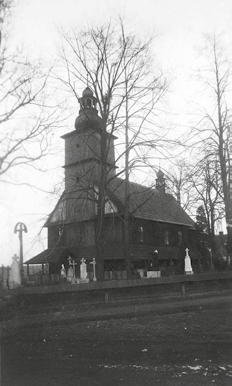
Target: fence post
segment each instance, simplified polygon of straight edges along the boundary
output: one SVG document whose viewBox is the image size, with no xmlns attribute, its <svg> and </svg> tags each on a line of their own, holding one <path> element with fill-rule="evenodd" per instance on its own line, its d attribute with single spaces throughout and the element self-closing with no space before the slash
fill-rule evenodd
<svg viewBox="0 0 232 386">
<path fill-rule="evenodd" d="M 6 269 L 6 283 L 7 289 L 10 289 L 10 268 L 11 270 L 10 266 L 7 266 Z"/>
<path fill-rule="evenodd" d="M 109 300 L 109 292 L 107 291 L 105 291 L 105 304 L 107 304 Z"/>
<path fill-rule="evenodd" d="M 181 293 L 183 298 L 185 298 L 186 292 L 186 285 L 183 281 L 181 284 Z"/>
</svg>

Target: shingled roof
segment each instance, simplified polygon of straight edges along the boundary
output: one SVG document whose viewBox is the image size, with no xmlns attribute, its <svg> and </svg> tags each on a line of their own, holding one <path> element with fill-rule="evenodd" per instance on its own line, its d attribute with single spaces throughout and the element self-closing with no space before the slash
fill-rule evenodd
<svg viewBox="0 0 232 386">
<path fill-rule="evenodd" d="M 92 257 L 95 252 L 95 248 L 94 246 L 82 247 L 74 247 L 70 246 L 72 247 L 60 247 L 48 248 L 32 258 L 26 261 L 24 264 L 31 264 L 56 263 L 61 262 L 68 259 L 69 255 L 70 256 L 76 260 L 81 260 L 79 259 L 84 258 L 86 260 L 92 260 Z"/>
<path fill-rule="evenodd" d="M 172 195 L 165 193 L 161 191 L 138 184 L 133 182 L 129 182 L 129 211 L 134 217 L 148 220 L 185 225 L 185 226 L 194 227 L 195 223 L 182 208 Z M 109 185 L 107 191 L 108 198 L 118 207 L 119 212 L 124 212 L 125 204 L 125 180 L 116 177 Z"/>
<path fill-rule="evenodd" d="M 68 248 L 64 247 L 60 247 L 58 248 L 53 248 L 47 249 L 40 253 L 34 257 L 26 261 L 24 264 L 33 264 L 52 263 L 56 263 L 64 258 L 70 257 L 69 256 L 70 252 L 69 252 Z"/>
<path fill-rule="evenodd" d="M 172 195 L 164 192 L 164 191 L 153 188 L 147 187 L 143 185 L 129 181 L 129 212 L 133 217 L 148 220 L 183 225 L 194 228 L 195 227 L 195 223 L 183 209 Z M 124 215 L 125 211 L 125 180 L 120 178 L 115 178 L 107 185 L 106 194 L 108 198 L 116 207 L 119 214 Z M 53 215 L 57 209 L 59 204 L 65 199 L 65 191 L 62 195 L 55 208 L 46 221 L 45 226 L 48 226 L 55 223 L 55 221 L 50 222 Z"/>
</svg>

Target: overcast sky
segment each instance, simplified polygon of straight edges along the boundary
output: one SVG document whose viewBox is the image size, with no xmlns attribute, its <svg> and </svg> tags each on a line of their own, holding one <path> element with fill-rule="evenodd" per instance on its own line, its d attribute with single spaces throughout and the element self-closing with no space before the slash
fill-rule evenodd
<svg viewBox="0 0 232 386">
<path fill-rule="evenodd" d="M 186 111 L 186 104 L 191 103 L 191 94 L 194 90 L 195 86 L 191 75 L 196 67 L 196 48 L 203 45 L 203 34 L 222 34 L 224 46 L 228 54 L 228 60 L 231 61 L 232 55 L 232 0 L 144 0 L 140 1 L 132 0 L 89 0 L 85 2 L 78 0 L 18 0 L 12 14 L 12 26 L 11 31 L 17 44 L 23 44 L 29 56 L 34 57 L 55 58 L 57 45 L 59 41 L 58 27 L 73 27 L 81 29 L 80 27 L 114 19 L 118 13 L 123 17 L 129 29 L 140 36 L 145 36 L 150 32 L 156 33 L 158 37 L 154 48 L 159 66 L 166 72 L 171 74 L 173 81 L 171 87 L 173 94 L 173 100 L 170 99 L 171 105 L 175 107 L 179 120 L 182 112 Z M 15 224 L 19 221 L 25 222 L 28 228 L 28 233 L 24 238 L 24 261 L 46 248 L 45 231 L 40 239 L 44 242 L 34 245 L 33 241 L 40 230 L 46 216 L 53 208 L 54 201 L 41 193 L 27 188 L 5 186 L 1 192 L 0 249 L 0 264 L 10 265 L 14 254 L 19 252 L 19 242 L 17 236 L 13 232 Z M 45 188 L 50 186 L 53 182 L 45 174 L 41 179 L 41 183 Z M 61 174 L 57 172 L 57 179 L 54 175 L 54 183 L 59 180 Z M 74 128 L 70 127 L 70 131 Z"/>
</svg>

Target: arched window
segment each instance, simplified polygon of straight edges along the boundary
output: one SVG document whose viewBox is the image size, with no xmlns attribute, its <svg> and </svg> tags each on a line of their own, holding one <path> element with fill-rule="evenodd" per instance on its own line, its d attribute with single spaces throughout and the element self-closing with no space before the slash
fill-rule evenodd
<svg viewBox="0 0 232 386">
<path fill-rule="evenodd" d="M 86 103 L 86 107 L 89 108 L 91 108 L 91 99 L 87 99 Z"/>
</svg>

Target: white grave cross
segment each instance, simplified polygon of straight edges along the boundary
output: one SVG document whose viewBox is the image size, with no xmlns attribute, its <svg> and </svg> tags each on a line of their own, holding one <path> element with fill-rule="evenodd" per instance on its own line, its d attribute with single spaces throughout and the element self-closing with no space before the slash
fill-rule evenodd
<svg viewBox="0 0 232 386">
<path fill-rule="evenodd" d="M 76 264 L 73 258 L 73 261 L 71 257 L 68 258 L 69 264 L 71 267 L 72 265 L 73 272 L 73 276 L 75 279 L 75 265 L 77 265 L 77 262 Z"/>
<path fill-rule="evenodd" d="M 191 264 L 191 260 L 188 251 L 189 253 L 189 249 L 187 247 L 185 250 L 186 254 L 185 259 L 185 274 L 193 274 L 193 272 Z"/>
<path fill-rule="evenodd" d="M 93 281 L 97 281 L 96 276 L 96 267 L 95 267 L 97 263 L 96 262 L 95 258 L 93 258 L 93 260 L 90 264 L 94 265 L 93 266 Z"/>
</svg>

